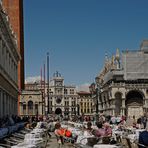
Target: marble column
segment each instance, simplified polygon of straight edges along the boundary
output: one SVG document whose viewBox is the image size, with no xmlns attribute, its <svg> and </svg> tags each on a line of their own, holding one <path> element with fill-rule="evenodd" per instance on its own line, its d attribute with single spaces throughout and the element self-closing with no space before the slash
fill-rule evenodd
<svg viewBox="0 0 148 148">
<path fill-rule="evenodd" d="M 112 115 L 115 116 L 115 111 L 116 110 L 112 109 Z"/>
<path fill-rule="evenodd" d="M 1 107 L 3 107 L 2 102 L 2 90 L 0 88 L 0 117 L 2 117 L 2 112 L 3 108 Z"/>
<path fill-rule="evenodd" d="M 70 96 L 69 101 L 69 116 L 71 116 L 72 106 L 71 108 L 72 104 L 72 100 Z"/>
<path fill-rule="evenodd" d="M 28 102 L 26 102 L 26 115 L 28 115 Z"/>
<path fill-rule="evenodd" d="M 5 92 L 3 90 L 3 114 L 5 117 L 6 113 L 6 103 Z"/>
</svg>

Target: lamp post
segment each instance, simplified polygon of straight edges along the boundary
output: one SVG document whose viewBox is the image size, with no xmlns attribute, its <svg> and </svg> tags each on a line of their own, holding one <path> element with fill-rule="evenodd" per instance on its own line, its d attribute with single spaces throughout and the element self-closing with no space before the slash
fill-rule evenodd
<svg viewBox="0 0 148 148">
<path fill-rule="evenodd" d="M 98 105 L 98 103 L 99 91 L 98 86 L 97 88 L 95 82 L 94 84 L 93 82 L 89 88 L 92 95 L 93 100 L 94 98 L 95 106 L 95 112 L 96 118 L 97 120 L 99 110 Z"/>
<path fill-rule="evenodd" d="M 77 114 L 79 117 L 80 113 L 80 107 L 78 103 L 77 105 Z"/>
<path fill-rule="evenodd" d="M 101 80 L 99 77 L 97 77 L 95 78 L 96 84 L 96 113 L 98 117 L 99 109 L 99 104 L 98 100 L 102 99 L 101 98 L 101 82 L 100 84 Z"/>
<path fill-rule="evenodd" d="M 96 88 L 95 90 L 96 94 L 96 115 L 98 115 L 98 110 L 99 112 L 98 107 L 98 95 L 99 91 L 98 90 L 100 89 Z"/>
</svg>

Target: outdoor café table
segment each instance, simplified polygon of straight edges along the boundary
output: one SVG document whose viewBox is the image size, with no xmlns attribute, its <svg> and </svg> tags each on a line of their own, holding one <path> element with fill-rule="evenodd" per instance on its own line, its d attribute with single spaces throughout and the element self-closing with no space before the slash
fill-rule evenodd
<svg viewBox="0 0 148 148">
<path fill-rule="evenodd" d="M 133 134 L 128 134 L 128 137 L 131 141 L 132 142 L 139 139 L 139 136 L 140 132 L 144 131 L 146 129 L 134 129 L 133 132 Z"/>
<path fill-rule="evenodd" d="M 134 131 L 137 137 L 139 137 L 140 132 L 142 132 L 146 130 L 144 129 L 135 129 Z"/>
<path fill-rule="evenodd" d="M 73 135 L 77 136 L 82 134 L 82 130 L 81 130 L 77 128 L 70 127 L 67 129 L 71 131 Z"/>
<path fill-rule="evenodd" d="M 116 141 L 117 139 L 117 137 L 122 137 L 122 136 L 124 133 L 124 131 L 114 130 L 113 129 L 112 133 L 113 131 L 112 136 Z"/>
<path fill-rule="evenodd" d="M 116 134 L 122 136 L 122 134 L 125 132 L 123 131 L 116 130 L 112 132 L 114 133 L 112 134 Z"/>
<path fill-rule="evenodd" d="M 136 134 L 130 134 L 126 137 L 128 137 L 132 143 L 133 142 L 136 140 L 137 140 L 138 136 L 137 138 Z"/>
<path fill-rule="evenodd" d="M 94 148 L 119 148 L 119 146 L 106 144 L 98 144 L 97 146 L 97 144 L 92 147 Z"/>
<path fill-rule="evenodd" d="M 76 143 L 80 143 L 84 145 L 86 145 L 88 141 L 87 142 L 87 138 L 95 137 L 92 135 L 79 135 L 77 139 Z"/>
</svg>

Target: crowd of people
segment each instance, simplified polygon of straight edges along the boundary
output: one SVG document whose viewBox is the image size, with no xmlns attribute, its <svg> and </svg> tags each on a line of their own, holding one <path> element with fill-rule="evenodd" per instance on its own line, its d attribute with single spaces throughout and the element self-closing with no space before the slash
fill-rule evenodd
<svg viewBox="0 0 148 148">
<path fill-rule="evenodd" d="M 148 146 L 148 113 L 146 113 L 142 116 L 140 118 L 136 119 L 134 115 L 133 117 L 120 116 L 114 115 L 116 116 L 105 115 L 102 113 L 101 112 L 98 116 L 94 117 L 82 115 L 80 116 L 75 116 L 71 117 L 71 118 L 67 116 L 65 119 L 65 117 L 61 115 L 55 116 L 55 115 L 48 117 L 43 116 L 31 117 L 30 116 L 20 117 L 16 115 L 8 116 L 8 115 L 2 118 L 0 118 L 0 128 L 3 128 L 14 125 L 20 122 L 24 122 L 27 124 L 25 124 L 27 128 L 35 128 L 38 122 L 47 122 L 48 126 L 49 129 L 53 129 L 49 131 L 53 132 L 53 130 L 56 136 L 57 134 L 57 137 L 65 136 L 67 137 L 71 137 L 72 135 L 71 131 L 68 130 L 63 128 L 60 123 L 62 121 L 69 121 L 77 123 L 81 123 L 83 125 L 84 122 L 88 123 L 87 124 L 87 126 L 85 126 L 81 127 L 82 130 L 88 132 L 89 134 L 99 138 L 102 137 L 112 137 L 112 132 L 113 134 L 112 128 L 115 124 L 117 126 L 118 130 L 125 131 L 123 130 L 128 128 L 126 127 L 131 127 L 137 129 L 145 129 L 144 131 L 139 134 L 139 143 L 144 145 L 147 146 Z M 141 146 L 138 147 L 142 148 Z M 94 127 L 95 124 L 95 129 Z"/>
<path fill-rule="evenodd" d="M 142 116 L 140 118 L 136 119 L 135 116 L 131 117 L 121 116 L 110 116 L 108 115 L 106 116 L 102 113 L 96 117 L 96 120 L 94 120 L 94 118 L 86 116 L 73 117 L 71 120 L 77 123 L 80 123 L 87 122 L 87 127 L 82 127 L 82 130 L 87 131 L 90 135 L 94 135 L 94 136 L 99 138 L 102 137 L 112 137 L 112 133 L 113 133 L 112 128 L 114 125 L 119 129 L 117 130 L 123 131 L 129 128 L 129 127 L 135 129 L 145 129 L 144 131 L 140 132 L 138 140 L 139 146 L 139 148 L 143 148 L 142 144 L 143 145 L 148 146 L 148 113 L 146 113 Z M 57 136 L 61 136 L 66 134 L 58 121 L 57 124 L 55 126 L 55 133 Z M 94 125 L 95 122 L 95 129 L 93 125 Z"/>
</svg>

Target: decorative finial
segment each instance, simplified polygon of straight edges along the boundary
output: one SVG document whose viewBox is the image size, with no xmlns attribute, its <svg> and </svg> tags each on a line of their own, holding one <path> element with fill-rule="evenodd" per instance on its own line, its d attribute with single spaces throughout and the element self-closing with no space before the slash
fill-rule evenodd
<svg viewBox="0 0 148 148">
<path fill-rule="evenodd" d="M 108 62 L 108 55 L 106 51 L 105 54 L 105 62 Z"/>
<path fill-rule="evenodd" d="M 120 59 L 120 55 L 119 48 L 117 48 L 116 51 L 116 57 L 115 55 L 116 60 L 119 60 Z"/>
</svg>

